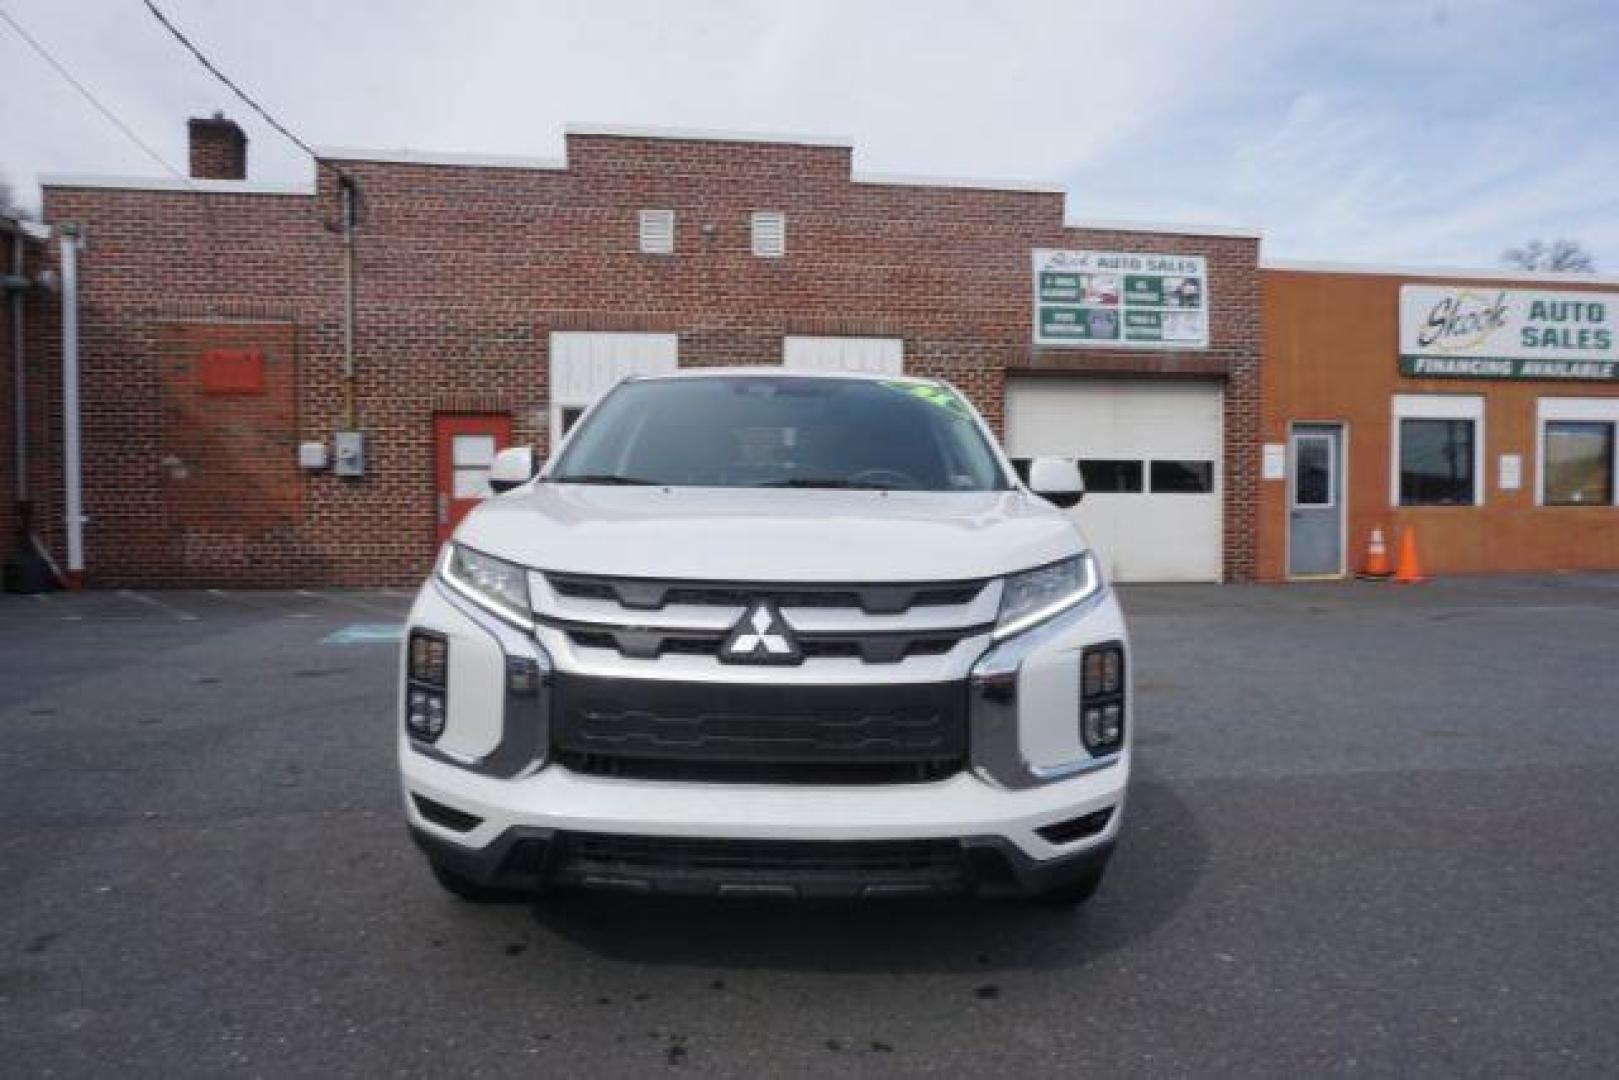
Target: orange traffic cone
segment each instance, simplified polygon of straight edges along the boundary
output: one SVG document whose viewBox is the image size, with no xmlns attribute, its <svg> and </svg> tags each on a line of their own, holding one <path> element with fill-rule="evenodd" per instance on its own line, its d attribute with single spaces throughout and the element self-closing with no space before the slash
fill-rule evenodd
<svg viewBox="0 0 1619 1080">
<path fill-rule="evenodd" d="M 1374 527 L 1370 534 L 1364 567 L 1361 573 L 1361 578 L 1378 579 L 1388 578 L 1392 574 L 1383 532 L 1380 527 Z"/>
<path fill-rule="evenodd" d="M 1396 584 L 1417 584 L 1427 580 L 1421 573 L 1418 560 L 1416 540 L 1414 527 L 1408 526 L 1401 530 L 1397 567 L 1393 579 Z"/>
</svg>

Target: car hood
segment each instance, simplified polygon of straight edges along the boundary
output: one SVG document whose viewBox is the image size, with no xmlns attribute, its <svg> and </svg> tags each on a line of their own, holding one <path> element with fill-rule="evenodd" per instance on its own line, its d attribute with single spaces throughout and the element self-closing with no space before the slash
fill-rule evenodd
<svg viewBox="0 0 1619 1080">
<path fill-rule="evenodd" d="M 473 511 L 456 532 L 456 540 L 483 552 L 533 568 L 615 576 L 744 581 L 845 582 L 935 581 L 985 578 L 1040 565 L 1078 553 L 1085 545 L 1070 519 L 1042 499 L 1023 492 L 909 492 L 630 487 L 537 483 L 489 500 Z"/>
</svg>

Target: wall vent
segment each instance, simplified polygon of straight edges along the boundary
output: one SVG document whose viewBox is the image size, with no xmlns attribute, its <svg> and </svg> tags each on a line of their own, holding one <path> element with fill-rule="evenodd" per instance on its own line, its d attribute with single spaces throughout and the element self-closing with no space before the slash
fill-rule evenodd
<svg viewBox="0 0 1619 1080">
<path fill-rule="evenodd" d="M 785 255 L 785 216 L 782 212 L 763 211 L 752 214 L 752 254 L 761 257 L 781 257 Z"/>
<path fill-rule="evenodd" d="M 675 232 L 675 214 L 673 210 L 641 210 L 639 216 L 639 249 L 642 253 L 657 254 L 670 254 L 674 252 Z"/>
</svg>

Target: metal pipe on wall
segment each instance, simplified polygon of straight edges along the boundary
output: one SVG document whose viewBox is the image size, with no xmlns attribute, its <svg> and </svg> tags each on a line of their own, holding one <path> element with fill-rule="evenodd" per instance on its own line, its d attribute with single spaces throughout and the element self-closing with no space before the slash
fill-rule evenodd
<svg viewBox="0 0 1619 1080">
<path fill-rule="evenodd" d="M 354 183 L 345 175 L 338 180 L 341 202 L 344 281 L 343 366 L 342 371 L 344 383 L 344 418 L 345 430 L 354 431 L 357 425 L 354 346 L 355 342 L 356 295 L 354 242 L 355 222 Z"/>
<path fill-rule="evenodd" d="M 67 582 L 75 588 L 80 582 L 84 568 L 79 385 L 79 325 L 77 257 L 80 240 L 78 228 L 64 225 L 61 229 L 62 343 L 62 378 L 64 502 L 67 548 Z"/>
<path fill-rule="evenodd" d="M 13 340 L 14 465 L 15 469 L 14 498 L 19 505 L 29 502 L 29 482 L 27 428 L 28 416 L 23 291 L 20 286 L 10 291 L 11 329 Z M 25 277 L 24 249 L 26 236 L 19 222 L 13 221 L 12 273 L 19 281 Z"/>
</svg>

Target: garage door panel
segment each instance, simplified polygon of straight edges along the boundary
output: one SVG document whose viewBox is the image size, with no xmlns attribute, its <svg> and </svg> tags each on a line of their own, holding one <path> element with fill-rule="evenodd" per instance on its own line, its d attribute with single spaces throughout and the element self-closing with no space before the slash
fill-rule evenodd
<svg viewBox="0 0 1619 1080">
<path fill-rule="evenodd" d="M 1218 383 L 1043 377 L 1010 380 L 1007 397 L 1007 443 L 1012 457 L 1049 455 L 1078 458 L 1093 477 L 1125 478 L 1131 491 L 1105 491 L 1092 484 L 1083 502 L 1070 512 L 1116 581 L 1215 581 L 1221 577 L 1222 512 L 1221 497 L 1223 401 Z M 1173 490 L 1154 490 L 1153 462 L 1162 463 L 1156 480 Z"/>
</svg>

